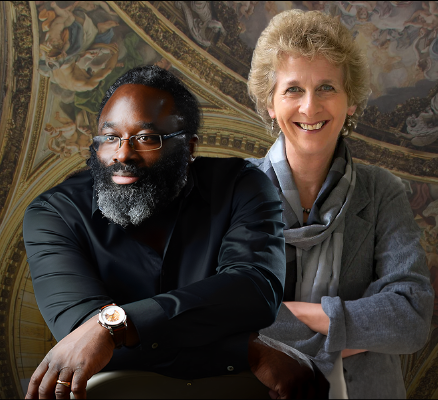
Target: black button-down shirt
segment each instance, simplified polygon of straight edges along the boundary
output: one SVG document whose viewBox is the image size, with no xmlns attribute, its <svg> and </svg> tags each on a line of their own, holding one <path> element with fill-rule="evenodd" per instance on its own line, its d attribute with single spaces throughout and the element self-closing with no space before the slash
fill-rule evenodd
<svg viewBox="0 0 438 400">
<path fill-rule="evenodd" d="M 176 203 L 175 220 L 162 257 L 146 244 L 136 240 L 124 229 L 105 218 L 98 208 L 91 173 L 87 171 L 78 174 L 39 196 L 28 206 L 24 221 L 24 239 L 37 302 L 47 324 L 57 340 L 61 339 L 107 304 L 114 302 L 123 307 L 139 334 L 141 345 L 134 349 L 117 349 L 107 369 L 147 369 L 177 377 L 196 377 L 228 373 L 230 365 L 234 374 L 247 366 L 247 343 L 249 332 L 258 330 L 273 323 L 282 298 L 285 270 L 285 260 L 281 203 L 276 190 L 266 175 L 244 160 L 198 158 L 190 167 L 188 183 Z"/>
</svg>

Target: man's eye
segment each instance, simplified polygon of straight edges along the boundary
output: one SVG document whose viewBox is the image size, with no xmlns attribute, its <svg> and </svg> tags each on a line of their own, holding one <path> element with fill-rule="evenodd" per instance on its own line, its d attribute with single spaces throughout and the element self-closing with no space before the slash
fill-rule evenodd
<svg viewBox="0 0 438 400">
<path fill-rule="evenodd" d="M 110 142 L 109 143 L 116 141 L 118 138 L 116 136 L 110 135 L 105 135 L 104 137 L 106 138 L 106 142 Z"/>
<path fill-rule="evenodd" d="M 136 136 L 138 142 L 140 143 L 147 144 L 152 143 L 159 142 L 160 138 L 156 135 L 142 135 L 140 136 Z"/>
</svg>

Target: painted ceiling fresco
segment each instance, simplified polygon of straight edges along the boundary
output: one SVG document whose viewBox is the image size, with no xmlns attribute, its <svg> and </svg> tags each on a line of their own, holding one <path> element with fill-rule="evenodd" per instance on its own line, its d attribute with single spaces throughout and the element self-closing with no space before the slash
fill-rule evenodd
<svg viewBox="0 0 438 400">
<path fill-rule="evenodd" d="M 286 9 L 318 10 L 339 18 L 351 31 L 366 53 L 371 67 L 372 93 L 366 110 L 349 144 L 356 162 L 375 164 L 390 170 L 402 178 L 415 219 L 422 230 L 421 241 L 427 255 L 432 284 L 438 294 L 438 1 L 102 1 L 0 1 L 0 150 L 0 337 L 0 398 L 22 397 L 32 372 L 55 341 L 39 313 L 34 296 L 22 239 L 21 222 L 26 205 L 38 194 L 64 179 L 67 174 L 83 166 L 96 126 L 95 118 L 103 94 L 114 80 L 132 67 L 147 64 L 156 64 L 180 77 L 199 99 L 204 115 L 197 154 L 207 156 L 263 157 L 274 140 L 266 132 L 247 93 L 246 82 L 256 41 L 273 16 Z M 428 344 L 416 354 L 402 356 L 403 371 L 409 398 L 438 398 L 438 298 L 437 296 Z"/>
</svg>

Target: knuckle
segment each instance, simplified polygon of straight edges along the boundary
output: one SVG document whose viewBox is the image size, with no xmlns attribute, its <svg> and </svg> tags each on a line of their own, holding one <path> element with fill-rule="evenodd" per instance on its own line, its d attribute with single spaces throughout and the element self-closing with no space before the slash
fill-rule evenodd
<svg viewBox="0 0 438 400">
<path fill-rule="evenodd" d="M 45 398 L 47 393 L 46 387 L 41 385 L 38 389 L 39 397 L 40 398 Z"/>
<path fill-rule="evenodd" d="M 63 387 L 59 387 L 63 385 L 57 385 L 55 391 L 55 395 L 59 396 L 63 396 L 66 392 Z"/>
<path fill-rule="evenodd" d="M 30 379 L 30 385 L 34 386 L 38 386 L 39 384 L 39 380 L 35 375 L 34 373 Z"/>
</svg>

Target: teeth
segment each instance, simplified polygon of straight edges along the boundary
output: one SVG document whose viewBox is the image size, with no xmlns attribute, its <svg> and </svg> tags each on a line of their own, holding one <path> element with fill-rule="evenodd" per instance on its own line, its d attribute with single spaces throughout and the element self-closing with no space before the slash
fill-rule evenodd
<svg viewBox="0 0 438 400">
<path fill-rule="evenodd" d="M 312 130 L 316 130 L 321 128 L 325 123 L 326 122 L 320 122 L 314 125 L 310 125 L 306 124 L 298 123 L 302 129 L 311 131 Z"/>
</svg>

